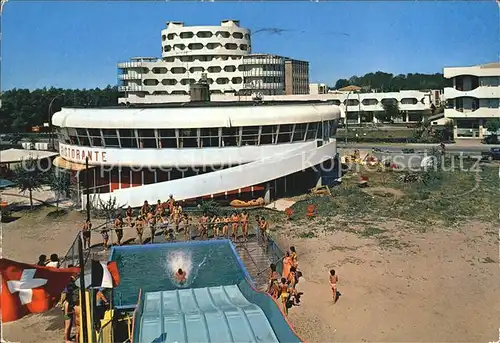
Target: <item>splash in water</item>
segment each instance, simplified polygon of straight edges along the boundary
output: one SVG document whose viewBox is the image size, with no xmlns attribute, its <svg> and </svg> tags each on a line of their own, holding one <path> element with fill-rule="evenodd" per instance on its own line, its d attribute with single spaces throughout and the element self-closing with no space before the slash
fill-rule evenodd
<svg viewBox="0 0 500 343">
<path fill-rule="evenodd" d="M 177 287 L 184 288 L 188 287 L 193 284 L 197 277 L 199 270 L 212 254 L 210 253 L 203 258 L 201 262 L 194 266 L 191 252 L 177 251 L 173 252 L 169 252 L 166 262 L 166 269 L 169 276 L 172 281 Z M 185 274 L 186 272 L 186 281 L 182 283 L 178 282 L 175 276 L 179 269 L 182 269 Z"/>
<path fill-rule="evenodd" d="M 180 251 L 176 251 L 168 253 L 167 262 L 167 272 L 169 273 L 170 277 L 175 284 L 179 287 L 187 287 L 191 283 L 190 278 L 192 271 L 192 257 L 191 253 L 184 252 Z M 181 284 L 176 280 L 175 275 L 180 268 L 186 275 L 186 281 Z"/>
</svg>

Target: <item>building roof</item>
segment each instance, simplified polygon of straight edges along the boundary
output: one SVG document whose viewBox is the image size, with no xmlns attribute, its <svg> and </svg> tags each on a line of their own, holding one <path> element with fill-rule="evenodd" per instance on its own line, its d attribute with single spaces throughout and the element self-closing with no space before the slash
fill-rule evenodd
<svg viewBox="0 0 500 343">
<path fill-rule="evenodd" d="M 337 90 L 339 91 L 360 91 L 361 89 L 362 88 L 354 85 L 350 85 L 339 89 Z"/>
<path fill-rule="evenodd" d="M 481 68 L 500 68 L 500 63 L 496 62 L 491 62 L 493 63 L 489 63 L 480 65 Z"/>
<path fill-rule="evenodd" d="M 31 158 L 36 159 L 43 159 L 53 157 L 58 155 L 58 153 L 48 151 L 34 150 L 17 149 L 11 148 L 13 149 L 4 150 L 0 151 L 0 163 L 13 163 L 20 162 L 27 159 Z"/>
<path fill-rule="evenodd" d="M 214 107 L 210 106 L 198 107 L 175 107 L 101 108 L 87 109 L 65 108 L 53 115 L 52 120 L 53 125 L 61 127 L 80 128 L 131 128 L 144 129 L 161 128 L 166 129 L 189 128 L 224 127 L 253 126 L 302 123 L 336 119 L 340 118 L 342 111 L 338 106 L 316 103 L 312 104 L 270 106 L 266 105 L 260 106 L 224 106 Z"/>
</svg>

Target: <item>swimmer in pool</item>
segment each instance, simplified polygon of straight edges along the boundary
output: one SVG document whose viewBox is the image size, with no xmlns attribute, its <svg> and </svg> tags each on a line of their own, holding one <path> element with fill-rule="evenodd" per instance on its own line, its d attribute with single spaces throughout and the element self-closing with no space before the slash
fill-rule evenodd
<svg viewBox="0 0 500 343">
<path fill-rule="evenodd" d="M 186 279 L 186 273 L 180 268 L 179 268 L 175 275 L 176 281 L 180 284 L 181 284 L 185 283 Z"/>
</svg>

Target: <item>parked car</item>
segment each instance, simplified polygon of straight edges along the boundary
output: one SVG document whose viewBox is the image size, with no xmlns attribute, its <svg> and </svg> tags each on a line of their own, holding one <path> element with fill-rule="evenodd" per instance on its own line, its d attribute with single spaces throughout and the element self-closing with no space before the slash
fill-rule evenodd
<svg viewBox="0 0 500 343">
<path fill-rule="evenodd" d="M 500 160 L 500 147 L 497 147 L 493 148 L 489 148 L 491 149 L 487 152 L 482 152 L 482 154 L 481 155 L 483 160 L 493 161 L 494 160 Z"/>
</svg>

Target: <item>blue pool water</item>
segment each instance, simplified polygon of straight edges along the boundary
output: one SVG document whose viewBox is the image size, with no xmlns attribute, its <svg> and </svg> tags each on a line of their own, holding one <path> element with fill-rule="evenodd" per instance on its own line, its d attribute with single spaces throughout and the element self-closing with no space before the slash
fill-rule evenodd
<svg viewBox="0 0 500 343">
<path fill-rule="evenodd" d="M 237 284 L 246 277 L 250 279 L 245 268 L 234 251 L 231 243 L 227 240 L 211 241 L 171 243 L 136 246 L 126 246 L 113 248 L 110 259 L 117 262 L 121 280 L 119 286 L 113 290 L 113 302 L 116 307 L 132 307 L 137 304 L 140 288 L 143 293 L 150 292 L 167 291 L 185 288 L 197 288 L 232 285 Z M 184 270 L 188 269 L 188 276 L 186 284 L 178 285 L 173 276 L 178 267 Z"/>
</svg>

